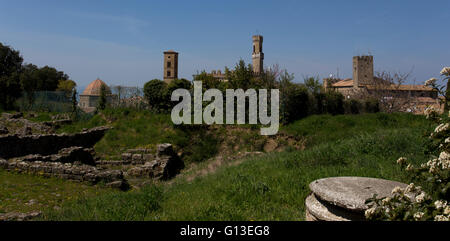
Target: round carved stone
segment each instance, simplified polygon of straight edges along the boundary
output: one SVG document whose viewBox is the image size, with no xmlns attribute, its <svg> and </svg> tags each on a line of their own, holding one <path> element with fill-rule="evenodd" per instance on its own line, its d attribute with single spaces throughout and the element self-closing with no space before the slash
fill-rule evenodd
<svg viewBox="0 0 450 241">
<path fill-rule="evenodd" d="M 306 216 L 308 221 L 360 221 L 365 220 L 363 214 L 353 212 L 330 204 L 320 200 L 313 194 L 309 195 L 305 202 L 306 212 Z"/>
<path fill-rule="evenodd" d="M 379 199 L 380 198 L 390 196 L 393 189 L 398 186 L 404 189 L 407 185 L 403 183 L 381 179 L 361 177 L 334 177 L 330 178 L 326 178 L 317 180 L 309 184 L 310 189 L 320 200 L 325 201 L 333 205 L 341 207 L 349 210 L 362 212 L 369 207 L 364 203 L 367 199 L 372 198 L 375 193 Z"/>
<path fill-rule="evenodd" d="M 320 221 L 311 214 L 310 214 L 308 210 L 306 208 L 305 213 L 305 221 Z"/>
</svg>

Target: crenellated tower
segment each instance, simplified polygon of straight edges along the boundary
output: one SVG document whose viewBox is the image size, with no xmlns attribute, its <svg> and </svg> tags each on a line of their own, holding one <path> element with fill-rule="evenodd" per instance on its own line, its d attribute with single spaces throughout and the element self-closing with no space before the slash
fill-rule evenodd
<svg viewBox="0 0 450 241">
<path fill-rule="evenodd" d="M 262 48 L 263 40 L 263 36 L 259 35 L 256 35 L 252 37 L 253 41 L 253 50 L 252 54 L 253 66 L 253 72 L 257 75 L 262 74 L 264 65 L 263 67 L 264 54 Z"/>
</svg>

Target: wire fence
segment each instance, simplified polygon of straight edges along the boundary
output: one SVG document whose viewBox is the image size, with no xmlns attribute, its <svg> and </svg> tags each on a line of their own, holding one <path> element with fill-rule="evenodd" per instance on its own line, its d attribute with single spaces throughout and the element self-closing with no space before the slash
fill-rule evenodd
<svg viewBox="0 0 450 241">
<path fill-rule="evenodd" d="M 31 94 L 31 96 L 27 93 L 23 93 L 22 97 L 17 100 L 16 103 L 17 108 L 21 111 L 37 111 L 60 112 L 70 112 L 72 109 L 72 99 L 70 93 L 62 91 L 36 91 Z"/>
</svg>

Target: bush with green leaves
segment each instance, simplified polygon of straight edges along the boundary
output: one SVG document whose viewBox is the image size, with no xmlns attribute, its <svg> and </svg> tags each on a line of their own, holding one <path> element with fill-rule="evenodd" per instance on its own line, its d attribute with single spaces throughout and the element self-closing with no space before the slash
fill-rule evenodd
<svg viewBox="0 0 450 241">
<path fill-rule="evenodd" d="M 425 85 L 430 87 L 434 90 L 438 92 L 438 94 L 444 97 L 442 101 L 444 105 L 444 110 L 448 112 L 450 104 L 450 91 L 449 87 L 450 81 L 450 67 L 444 67 L 441 71 L 440 73 L 443 78 L 441 82 L 445 83 L 443 84 L 438 84 L 438 80 L 436 78 L 432 78 L 428 79 L 425 83 Z"/>
<path fill-rule="evenodd" d="M 144 85 L 144 96 L 146 100 L 147 100 L 151 110 L 158 113 L 166 113 L 170 111 L 170 109 L 177 103 L 171 102 L 171 95 L 174 90 L 179 89 L 186 89 L 190 90 L 192 86 L 190 81 L 183 79 L 176 79 L 172 80 L 169 84 L 161 80 L 157 79 L 153 79 L 148 82 Z"/>
<path fill-rule="evenodd" d="M 412 183 L 405 188 L 396 187 L 392 192 L 393 197 L 377 198 L 376 196 L 366 201 L 370 208 L 365 212 L 366 218 L 370 220 L 389 220 L 428 221 L 432 220 L 437 221 L 450 221 L 450 185 L 449 181 L 450 175 L 450 121 L 449 116 L 440 117 L 432 108 L 428 108 L 425 112 L 427 118 L 439 124 L 429 136 L 428 152 L 432 155 L 431 159 L 417 167 L 409 163 L 405 157 L 398 158 L 397 162 L 405 171 L 409 173 L 416 184 Z M 447 80 L 450 75 L 450 68 L 446 67 L 440 72 Z M 426 85 L 433 85 L 434 80 L 432 79 L 427 81 Z"/>
<path fill-rule="evenodd" d="M 149 104 L 149 105 L 152 110 L 160 111 L 158 110 L 163 109 L 165 100 L 165 92 L 167 92 L 167 84 L 163 81 L 158 79 L 154 79 L 147 82 L 144 86 L 144 95 Z"/>
</svg>

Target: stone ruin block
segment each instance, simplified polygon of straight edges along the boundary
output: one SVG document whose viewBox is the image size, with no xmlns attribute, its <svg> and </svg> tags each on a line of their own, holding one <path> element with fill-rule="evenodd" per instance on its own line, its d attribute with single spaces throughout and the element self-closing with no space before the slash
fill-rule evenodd
<svg viewBox="0 0 450 241">
<path fill-rule="evenodd" d="M 126 191 L 129 187 L 128 182 L 124 179 L 123 172 L 119 170 L 101 170 L 89 165 L 75 165 L 68 163 L 34 161 L 36 162 L 12 161 L 9 162 L 3 159 L 0 159 L 0 168 L 21 173 L 25 173 L 39 175 L 46 177 L 54 177 L 77 181 L 84 182 L 88 182 L 92 184 L 96 184 L 100 182 L 105 182 L 106 186 L 118 188 Z"/>
<path fill-rule="evenodd" d="M 130 161 L 131 163 L 132 158 L 132 154 L 130 153 L 123 153 L 122 156 L 122 160 L 125 161 Z"/>
<path fill-rule="evenodd" d="M 96 165 L 113 165 L 117 166 L 122 165 L 127 165 L 131 164 L 131 161 L 115 160 L 99 160 L 101 161 L 96 161 Z"/>
<path fill-rule="evenodd" d="M 33 162 L 39 161 L 44 162 L 49 162 L 72 163 L 80 163 L 88 165 L 96 165 L 95 158 L 95 152 L 93 148 L 74 147 L 69 147 L 71 148 L 66 148 L 62 149 L 56 154 L 45 156 L 37 154 L 28 155 L 23 157 L 14 158 L 16 161 Z"/>
<path fill-rule="evenodd" d="M 0 136 L 0 157 L 7 158 L 19 157 L 31 154 L 48 155 L 57 154 L 61 149 L 73 147 L 74 146 L 86 148 L 91 148 L 105 135 L 106 131 L 110 129 L 110 127 L 97 127 L 80 133 L 70 134 L 57 134 L 35 135 L 29 135 L 25 136 L 13 135 Z"/>
<path fill-rule="evenodd" d="M 0 135 L 5 135 L 9 134 L 9 130 L 5 127 L 6 126 L 0 125 Z"/>
<path fill-rule="evenodd" d="M 152 149 L 138 148 L 136 149 L 131 149 L 127 150 L 128 153 L 135 154 L 145 154 L 153 152 L 150 150 Z"/>
<path fill-rule="evenodd" d="M 368 209 L 366 202 L 367 199 L 371 198 L 376 194 L 379 198 L 392 196 L 391 191 L 396 187 L 405 188 L 406 184 L 398 182 L 376 178 L 358 177 L 330 177 L 313 181 L 309 186 L 312 194 L 306 198 L 305 202 L 306 212 L 305 216 L 307 221 L 358 221 L 365 220 L 364 211 Z"/>
<path fill-rule="evenodd" d="M 155 156 L 152 154 L 148 154 L 136 153 L 132 150 L 128 150 L 128 152 L 121 155 L 122 157 L 122 161 L 125 162 L 129 162 L 134 165 L 141 165 L 148 161 L 151 161 L 155 159 Z M 148 149 L 133 149 L 136 150 L 145 150 L 144 153 L 148 153 Z"/>
<path fill-rule="evenodd" d="M 181 169 L 185 167 L 183 162 L 174 151 L 171 144 L 162 144 L 158 146 L 158 152 L 155 160 L 146 162 L 144 165 L 132 168 L 127 173 L 128 175 L 133 176 L 144 176 L 159 180 L 167 180 L 173 177 L 178 174 Z"/>
</svg>

